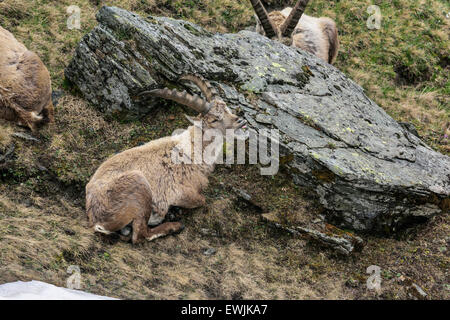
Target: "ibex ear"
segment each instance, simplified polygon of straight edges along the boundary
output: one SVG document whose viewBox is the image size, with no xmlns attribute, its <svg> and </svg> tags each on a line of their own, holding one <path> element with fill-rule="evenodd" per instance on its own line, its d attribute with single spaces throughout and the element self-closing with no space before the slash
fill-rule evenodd
<svg viewBox="0 0 450 320">
<path fill-rule="evenodd" d="M 186 114 L 185 115 L 186 119 L 192 124 L 194 125 L 198 125 L 197 126 L 202 123 L 202 120 L 200 119 L 194 118 Z"/>
</svg>

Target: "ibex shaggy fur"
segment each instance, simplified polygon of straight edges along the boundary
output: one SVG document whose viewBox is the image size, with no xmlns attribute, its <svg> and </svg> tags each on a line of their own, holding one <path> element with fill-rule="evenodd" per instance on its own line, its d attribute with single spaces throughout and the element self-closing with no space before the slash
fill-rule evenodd
<svg viewBox="0 0 450 320">
<path fill-rule="evenodd" d="M 310 0 L 299 0 L 293 9 L 289 7 L 281 11 L 273 11 L 268 14 L 260 0 L 251 0 L 252 5 L 258 18 L 257 31 L 258 32 L 272 39 L 278 40 L 287 45 L 291 45 L 312 53 L 323 60 L 331 64 L 335 62 L 338 53 L 339 47 L 338 31 L 335 23 L 332 19 L 324 17 L 318 18 L 308 16 L 303 13 L 309 1 Z"/>
<path fill-rule="evenodd" d="M 166 222 L 154 228 L 147 227 L 161 224 L 171 206 L 194 208 L 205 205 L 205 199 L 200 192 L 208 185 L 208 176 L 214 169 L 214 163 L 204 161 L 189 163 L 174 160 L 173 153 L 190 160 L 194 158 L 195 141 L 201 140 L 201 155 L 208 146 L 218 154 L 223 147 L 223 141 L 210 140 L 203 134 L 206 129 L 215 129 L 224 135 L 227 129 L 237 130 L 244 127 L 246 122 L 232 113 L 208 82 L 196 76 L 189 75 L 180 79 L 194 82 L 203 93 L 205 99 L 182 92 L 165 88 L 146 92 L 144 94 L 172 100 L 189 107 L 201 114 L 194 119 L 189 119 L 195 124 L 180 134 L 152 141 L 142 146 L 131 149 L 114 156 L 102 164 L 91 179 L 86 188 L 86 206 L 88 218 L 95 231 L 107 234 L 121 230 L 132 224 L 132 243 L 138 243 L 145 239 L 150 240 L 181 230 L 183 226 L 178 222 Z"/>
<path fill-rule="evenodd" d="M 17 41 L 11 33 L 0 27 L 0 118 L 14 122 L 29 127 L 32 131 L 36 131 L 38 125 L 47 122 L 53 122 L 53 106 L 51 96 L 51 82 L 49 72 L 40 59 L 36 54 L 28 50 L 24 45 Z"/>
</svg>

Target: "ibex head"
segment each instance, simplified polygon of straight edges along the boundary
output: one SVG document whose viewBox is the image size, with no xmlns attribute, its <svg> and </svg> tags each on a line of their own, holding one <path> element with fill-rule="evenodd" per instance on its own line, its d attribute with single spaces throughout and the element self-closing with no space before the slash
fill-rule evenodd
<svg viewBox="0 0 450 320">
<path fill-rule="evenodd" d="M 224 136 L 227 129 L 232 129 L 236 130 L 246 127 L 246 121 L 233 114 L 226 104 L 218 95 L 216 91 L 211 85 L 211 84 L 198 76 L 190 75 L 186 75 L 180 78 L 181 81 L 192 81 L 201 91 L 206 99 L 203 99 L 197 95 L 192 96 L 185 91 L 181 92 L 176 90 L 171 90 L 167 88 L 143 92 L 141 95 L 148 94 L 153 96 L 171 100 L 191 108 L 200 114 L 194 118 L 186 116 L 192 123 L 201 123 L 203 130 L 214 129 L 221 131 Z"/>
<path fill-rule="evenodd" d="M 263 29 L 258 31 L 263 34 L 265 34 L 268 38 L 277 40 L 287 45 L 292 45 L 292 34 L 300 19 L 309 1 L 310 0 L 299 0 L 296 4 L 290 15 L 286 18 L 279 12 L 270 13 L 271 18 L 260 0 L 250 0 L 253 7 Z"/>
</svg>

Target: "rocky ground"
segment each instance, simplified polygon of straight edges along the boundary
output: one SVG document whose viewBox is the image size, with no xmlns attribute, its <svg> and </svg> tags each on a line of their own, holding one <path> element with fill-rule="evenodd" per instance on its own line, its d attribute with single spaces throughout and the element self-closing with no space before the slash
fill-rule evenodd
<svg viewBox="0 0 450 320">
<path fill-rule="evenodd" d="M 207 206 L 196 210 L 183 210 L 175 215 L 187 225 L 183 233 L 136 247 L 118 240 L 95 235 L 88 229 L 84 209 L 84 186 L 101 162 L 113 154 L 155 138 L 170 134 L 174 129 L 187 126 L 181 106 L 167 105 L 152 111 L 141 121 L 123 122 L 108 118 L 84 101 L 76 90 L 65 82 L 63 73 L 80 38 L 96 24 L 93 16 L 101 4 L 112 4 L 144 14 L 167 15 L 191 20 L 214 31 L 236 31 L 252 24 L 251 11 L 245 1 L 172 1 L 76 1 L 82 12 L 82 29 L 69 31 L 66 27 L 66 8 L 75 1 L 0 1 L 0 23 L 41 56 L 51 72 L 55 90 L 62 93 L 56 108 L 56 124 L 42 130 L 38 142 L 12 134 L 29 132 L 5 122 L 0 123 L 0 283 L 34 279 L 64 286 L 69 275 L 66 271 L 69 265 L 81 266 L 82 289 L 93 293 L 121 298 L 177 299 L 215 298 L 298 299 L 302 298 L 325 299 L 409 299 L 421 296 L 414 284 L 423 289 L 431 299 L 450 299 L 449 268 L 449 213 L 435 217 L 428 223 L 389 238 L 363 236 L 365 245 L 362 251 L 346 257 L 304 235 L 293 235 L 275 228 L 264 220 L 263 214 L 274 213 L 289 224 L 300 224 L 308 217 L 321 223 L 320 205 L 311 193 L 293 184 L 288 175 L 282 171 L 275 177 L 261 177 L 256 166 L 218 166 L 206 191 Z M 426 142 L 441 153 L 448 154 L 448 69 L 445 53 L 449 23 L 444 14 L 450 10 L 444 0 L 425 6 L 425 2 L 396 1 L 395 6 L 381 1 L 380 5 L 385 12 L 388 28 L 369 34 L 365 28 L 366 9 L 370 1 L 323 2 L 312 1 L 309 14 L 333 16 L 341 27 L 342 47 L 336 66 L 366 88 L 368 95 L 397 120 L 413 122 Z M 373 265 L 381 267 L 381 293 L 367 289 L 367 268 Z M 411 26 L 423 32 L 424 36 L 409 40 Z M 239 190 L 251 195 L 251 201 L 246 200 Z"/>
</svg>

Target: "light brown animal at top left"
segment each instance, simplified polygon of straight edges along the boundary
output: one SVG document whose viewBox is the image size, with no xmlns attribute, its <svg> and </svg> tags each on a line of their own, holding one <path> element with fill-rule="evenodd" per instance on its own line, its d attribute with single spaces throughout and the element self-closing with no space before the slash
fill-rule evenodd
<svg viewBox="0 0 450 320">
<path fill-rule="evenodd" d="M 50 74 L 40 58 L 34 53 L 28 50 L 24 45 L 17 41 L 11 33 L 0 26 L 0 118 L 28 127 L 34 132 L 42 124 L 54 121 L 54 110 L 52 100 L 52 94 Z"/>
</svg>

